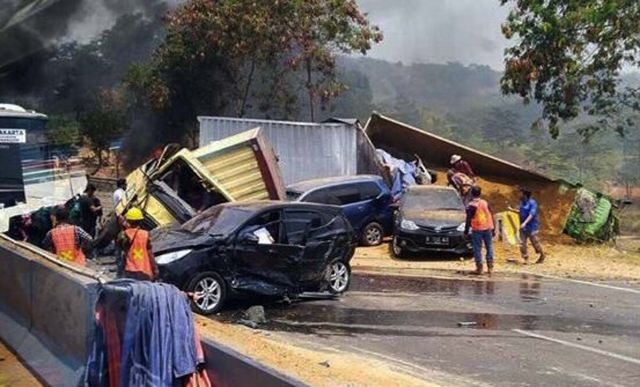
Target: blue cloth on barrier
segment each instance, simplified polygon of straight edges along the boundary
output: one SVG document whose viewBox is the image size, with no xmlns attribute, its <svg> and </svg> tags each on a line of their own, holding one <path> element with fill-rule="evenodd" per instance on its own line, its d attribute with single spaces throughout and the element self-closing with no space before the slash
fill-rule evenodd
<svg viewBox="0 0 640 387">
<path fill-rule="evenodd" d="M 142 281 L 118 280 L 104 286 L 103 292 L 120 292 L 121 297 L 126 297 L 127 312 L 121 344 L 120 386 L 173 386 L 177 379 L 195 372 L 197 364 L 203 359 L 198 359 L 195 344 L 194 329 L 192 313 L 185 295 L 172 285 Z M 105 338 L 97 335 L 88 363 L 87 372 L 92 378 L 85 384 L 103 386 L 108 385 L 108 378 L 104 375 L 106 351 Z M 91 369 L 96 366 L 99 372 Z"/>
</svg>

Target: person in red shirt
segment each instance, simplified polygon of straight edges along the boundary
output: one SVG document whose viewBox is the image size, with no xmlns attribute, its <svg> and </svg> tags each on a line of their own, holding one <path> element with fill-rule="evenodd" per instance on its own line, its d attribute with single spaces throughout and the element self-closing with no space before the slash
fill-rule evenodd
<svg viewBox="0 0 640 387">
<path fill-rule="evenodd" d="M 482 245 L 484 244 L 486 251 L 485 259 L 487 264 L 487 270 L 490 277 L 493 270 L 493 237 L 495 234 L 495 224 L 490 206 L 485 200 L 481 198 L 481 191 L 480 187 L 474 186 L 471 190 L 472 199 L 467 207 L 466 214 L 465 235 L 469 235 L 471 229 L 471 237 L 476 267 L 474 274 L 481 275 L 483 271 L 482 254 Z"/>
<path fill-rule="evenodd" d="M 456 172 L 462 173 L 475 180 L 475 175 L 469 163 L 462 159 L 462 157 L 458 155 L 452 155 L 450 161 L 451 166 L 452 164 L 452 169 Z"/>
</svg>

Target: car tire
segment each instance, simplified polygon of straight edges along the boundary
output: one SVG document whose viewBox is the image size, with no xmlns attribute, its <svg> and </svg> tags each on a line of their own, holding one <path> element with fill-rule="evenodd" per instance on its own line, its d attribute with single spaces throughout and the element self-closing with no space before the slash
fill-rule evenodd
<svg viewBox="0 0 640 387">
<path fill-rule="evenodd" d="M 369 223 L 363 228 L 361 238 L 361 244 L 364 246 L 376 246 L 381 244 L 383 240 L 384 234 L 384 229 L 379 223 L 375 222 Z"/>
<path fill-rule="evenodd" d="M 392 252 L 395 257 L 398 258 L 405 258 L 407 254 L 405 250 L 400 246 L 398 239 L 395 235 L 392 240 L 391 247 Z"/>
<path fill-rule="evenodd" d="M 190 302 L 192 310 L 198 314 L 209 315 L 217 312 L 221 310 L 226 302 L 227 294 L 227 290 L 226 283 L 220 275 L 214 272 L 205 272 L 197 275 L 189 282 L 188 291 L 194 293 L 194 298 Z M 205 296 L 198 298 L 198 294 Z"/>
<path fill-rule="evenodd" d="M 341 260 L 338 260 L 331 263 L 328 267 L 329 276 L 328 277 L 328 289 L 330 293 L 337 294 L 341 294 L 347 291 L 350 285 L 351 279 L 351 269 L 349 264 Z"/>
</svg>

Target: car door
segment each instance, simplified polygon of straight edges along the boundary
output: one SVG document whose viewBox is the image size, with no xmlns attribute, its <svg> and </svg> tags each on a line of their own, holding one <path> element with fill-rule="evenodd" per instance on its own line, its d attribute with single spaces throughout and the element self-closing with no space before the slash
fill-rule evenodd
<svg viewBox="0 0 640 387">
<path fill-rule="evenodd" d="M 283 286 L 294 288 L 298 286 L 298 272 L 304 252 L 304 246 L 288 243 L 282 211 L 278 209 L 264 212 L 257 215 L 244 225 L 237 233 L 234 248 L 234 259 L 232 265 L 236 272 L 241 276 L 245 276 Z"/>
<path fill-rule="evenodd" d="M 323 212 L 309 209 L 289 209 L 285 211 L 285 224 L 286 230 L 289 240 L 304 247 L 302 259 L 299 263 L 297 279 L 302 283 L 318 281 L 322 279 L 326 267 L 330 258 L 335 241 L 335 235 L 328 226 L 332 218 L 327 216 Z"/>
<path fill-rule="evenodd" d="M 335 188 L 332 193 L 339 201 L 344 214 L 351 224 L 354 229 L 359 233 L 365 225 L 365 223 L 369 221 L 370 217 L 373 212 L 373 204 L 370 199 L 364 199 L 361 190 L 360 183 L 350 183 Z"/>
<path fill-rule="evenodd" d="M 392 205 L 393 200 L 390 191 L 380 183 L 371 181 L 360 183 L 360 188 L 362 199 L 371 203 L 371 217 L 381 224 L 386 231 L 392 230 L 394 209 Z"/>
</svg>

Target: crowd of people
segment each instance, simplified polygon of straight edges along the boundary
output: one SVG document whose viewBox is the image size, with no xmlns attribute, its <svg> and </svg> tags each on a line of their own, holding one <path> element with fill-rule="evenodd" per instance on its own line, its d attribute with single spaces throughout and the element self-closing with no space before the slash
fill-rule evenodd
<svg viewBox="0 0 640 387">
<path fill-rule="evenodd" d="M 95 197 L 96 187 L 90 183 L 86 188 L 84 193 L 78 200 L 76 205 L 70 209 L 63 205 L 55 207 L 51 215 L 53 228 L 46 233 L 42 245 L 64 260 L 85 267 L 87 258 L 85 252 L 92 252 L 92 243 L 96 236 L 98 220 L 102 214 L 102 207 L 99 200 Z M 120 219 L 122 231 L 116 239 L 118 276 L 142 280 L 152 280 L 158 277 L 158 270 L 154 259 L 150 241 L 149 232 L 140 227 L 144 217 L 143 211 L 133 206 L 126 212 L 124 219 Z M 114 209 L 126 195 L 126 182 L 123 178 L 117 181 L 117 188 L 113 195 Z M 70 212 L 76 211 L 80 213 L 72 223 Z"/>
<path fill-rule="evenodd" d="M 496 223 L 490 204 L 484 199 L 475 174 L 470 164 L 459 155 L 452 155 L 450 161 L 451 167 L 447 173 L 448 183 L 456 189 L 462 199 L 466 209 L 465 233 L 471 240 L 476 268 L 473 274 L 483 275 L 485 263 L 487 272 L 491 276 L 494 266 L 493 240 L 496 234 Z M 102 205 L 95 195 L 96 187 L 92 184 L 88 184 L 83 194 L 71 210 L 79 211 L 79 218 L 71 222 L 68 208 L 64 206 L 56 207 L 52 214 L 53 227 L 45 236 L 43 245 L 61 258 L 84 266 L 86 262 L 85 251 L 91 251 L 90 246 L 96 235 L 96 226 L 102 214 Z M 122 230 L 115 241 L 118 251 L 118 275 L 124 277 L 151 280 L 157 277 L 158 271 L 153 255 L 148 231 L 142 229 L 140 225 L 145 216 L 140 209 L 133 207 L 126 212 L 124 219 L 120 219 Z M 539 239 L 540 226 L 538 205 L 532 194 L 532 189 L 520 187 L 521 195 L 519 209 L 508 209 L 518 212 L 520 221 L 519 236 L 521 257 L 524 264 L 529 263 L 528 244 L 530 242 L 538 255 L 537 264 L 543 263 L 546 257 Z M 126 179 L 119 179 L 113 195 L 113 205 L 115 209 L 126 196 Z"/>
<path fill-rule="evenodd" d="M 496 224 L 490 204 L 482 196 L 482 190 L 477 184 L 476 176 L 470 164 L 458 155 L 452 155 L 450 161 L 451 167 L 447 173 L 449 185 L 453 186 L 461 196 L 466 209 L 465 235 L 469 236 L 471 240 L 476 268 L 473 274 L 482 275 L 484 271 L 484 263 L 486 263 L 487 273 L 491 276 L 494 265 L 494 257 L 493 240 L 496 234 Z M 520 187 L 520 204 L 518 209 L 508 208 L 519 213 L 519 237 L 521 258 L 524 264 L 529 264 L 528 244 L 529 240 L 538 256 L 535 263 L 540 264 L 544 262 L 546 257 L 539 239 L 540 226 L 538 204 L 532 196 L 532 189 Z M 483 248 L 485 253 L 483 258 Z"/>
</svg>

